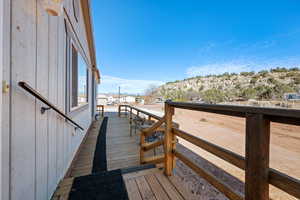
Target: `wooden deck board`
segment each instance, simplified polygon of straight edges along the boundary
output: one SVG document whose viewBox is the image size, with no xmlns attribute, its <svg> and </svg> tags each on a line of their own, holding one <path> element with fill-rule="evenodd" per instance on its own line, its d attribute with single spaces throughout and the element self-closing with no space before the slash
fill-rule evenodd
<svg viewBox="0 0 300 200">
<path fill-rule="evenodd" d="M 184 186 L 178 183 L 174 184 L 175 180 L 173 176 L 168 177 L 163 174 L 163 170 L 159 170 L 158 168 L 152 168 L 154 169 L 149 169 L 135 172 L 126 174 L 123 174 L 123 176 L 130 200 L 141 199 L 146 200 L 150 199 L 165 200 L 171 199 L 178 200 L 190 200 L 194 199 L 192 194 L 189 193 Z M 133 192 L 136 194 L 131 194 Z"/>
<path fill-rule="evenodd" d="M 164 175 L 165 174 L 160 173 L 156 173 L 155 175 L 158 180 L 164 189 L 167 193 L 169 197 L 173 200 L 183 200 L 183 198 L 174 185 L 170 182 L 169 178 Z"/>
<path fill-rule="evenodd" d="M 167 194 L 161 186 L 156 177 L 152 174 L 145 176 L 157 200 L 166 200 L 170 199 Z"/>
<path fill-rule="evenodd" d="M 142 200 L 142 198 L 139 192 L 139 190 L 135 180 L 133 179 L 127 179 L 129 180 L 125 180 L 125 183 L 128 195 L 130 200 Z"/>
<path fill-rule="evenodd" d="M 142 199 L 147 200 L 154 200 L 156 199 L 154 194 L 145 178 L 145 176 L 141 176 L 136 178 L 135 179 L 135 180 L 138 186 L 140 193 L 142 197 Z"/>
</svg>

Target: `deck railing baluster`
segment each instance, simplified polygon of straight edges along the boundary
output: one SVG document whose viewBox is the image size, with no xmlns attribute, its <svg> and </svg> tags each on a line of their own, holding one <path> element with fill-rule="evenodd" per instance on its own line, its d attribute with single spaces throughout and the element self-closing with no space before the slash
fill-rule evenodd
<svg viewBox="0 0 300 200">
<path fill-rule="evenodd" d="M 264 115 L 260 114 L 246 114 L 246 153 L 245 192 L 245 200 L 264 200 L 269 199 L 269 190 L 268 175 L 269 165 L 270 143 L 270 120 L 265 119 Z"/>
<path fill-rule="evenodd" d="M 167 101 L 165 104 L 165 134 L 164 138 L 165 142 L 164 141 L 165 151 L 165 173 L 167 176 L 171 176 L 175 165 L 175 157 L 173 151 L 175 144 L 172 142 L 174 141 L 176 136 L 173 134 L 172 127 L 172 120 L 174 113 L 174 107 L 171 106 L 167 104 Z"/>
</svg>

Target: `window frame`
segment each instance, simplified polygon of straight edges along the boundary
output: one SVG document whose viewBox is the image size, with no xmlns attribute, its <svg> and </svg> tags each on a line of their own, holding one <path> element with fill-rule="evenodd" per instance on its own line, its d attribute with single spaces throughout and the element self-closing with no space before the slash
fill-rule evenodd
<svg viewBox="0 0 300 200">
<path fill-rule="evenodd" d="M 69 113 L 80 109 L 89 105 L 89 68 L 84 56 L 82 56 L 81 52 L 76 44 L 72 38 L 70 36 L 68 47 L 67 46 L 68 50 L 67 56 L 68 60 L 67 71 L 68 76 L 67 80 L 68 94 L 67 100 L 68 102 L 67 109 Z M 79 92 L 78 94 L 77 92 L 77 106 L 73 106 L 73 90 L 73 75 L 72 77 L 73 71 L 73 49 L 75 49 L 77 53 L 77 60 L 78 62 L 78 57 L 81 56 L 85 64 L 86 68 L 85 71 L 86 69 L 86 102 L 85 102 L 80 105 L 78 105 L 79 101 L 78 103 Z M 77 62 L 77 91 L 78 93 L 78 85 L 79 87 L 78 80 L 79 82 L 78 77 L 79 66 Z"/>
</svg>

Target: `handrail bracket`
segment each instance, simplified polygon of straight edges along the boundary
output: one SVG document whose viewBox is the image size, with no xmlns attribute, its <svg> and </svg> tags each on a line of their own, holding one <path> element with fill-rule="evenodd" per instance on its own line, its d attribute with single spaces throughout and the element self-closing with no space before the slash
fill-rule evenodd
<svg viewBox="0 0 300 200">
<path fill-rule="evenodd" d="M 51 109 L 51 107 L 41 107 L 40 112 L 41 110 L 41 114 L 44 114 L 46 111 Z"/>
</svg>

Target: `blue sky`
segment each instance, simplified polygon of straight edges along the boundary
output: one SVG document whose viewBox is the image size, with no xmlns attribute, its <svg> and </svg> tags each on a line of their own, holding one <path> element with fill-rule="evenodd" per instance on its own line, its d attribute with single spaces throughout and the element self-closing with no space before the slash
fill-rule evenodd
<svg viewBox="0 0 300 200">
<path fill-rule="evenodd" d="M 280 66 L 291 67 L 300 66 L 300 1 L 294 0 L 259 1 L 255 0 L 248 1 L 184 0 L 93 0 L 92 7 L 98 66 L 102 76 L 102 83 L 99 87 L 99 92 L 116 92 L 120 84 L 122 92 L 133 93 L 141 93 L 151 84 L 161 84 L 168 81 L 178 80 L 197 75 L 216 74 L 227 72 L 256 71 Z"/>
</svg>

